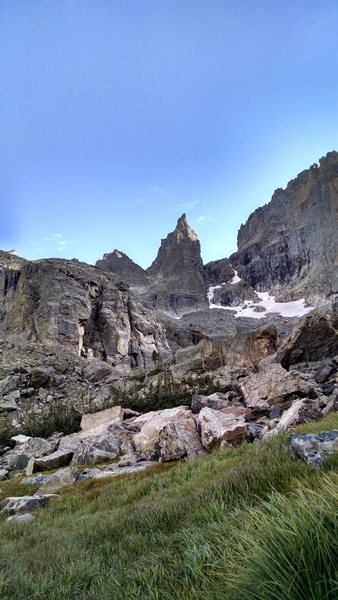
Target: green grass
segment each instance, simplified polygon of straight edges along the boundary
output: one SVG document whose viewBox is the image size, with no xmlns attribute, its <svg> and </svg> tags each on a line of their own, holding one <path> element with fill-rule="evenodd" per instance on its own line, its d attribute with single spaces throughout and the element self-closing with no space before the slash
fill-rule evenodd
<svg viewBox="0 0 338 600">
<path fill-rule="evenodd" d="M 198 460 L 179 464 L 161 464 L 138 474 L 103 480 L 91 480 L 63 489 L 60 498 L 50 508 L 40 512 L 34 521 L 26 524 L 0 522 L 0 598 L 4 600 L 72 600 L 120 600 L 141 598 L 147 600 L 237 600 L 253 598 L 263 600 L 330 600 L 338 597 L 337 578 L 337 543 L 338 457 L 334 456 L 318 469 L 295 458 L 289 448 L 286 434 L 258 442 L 216 452 Z M 330 415 L 319 424 L 315 423 L 308 430 L 337 428 L 337 418 Z M 13 482 L 0 482 L 3 490 Z"/>
</svg>

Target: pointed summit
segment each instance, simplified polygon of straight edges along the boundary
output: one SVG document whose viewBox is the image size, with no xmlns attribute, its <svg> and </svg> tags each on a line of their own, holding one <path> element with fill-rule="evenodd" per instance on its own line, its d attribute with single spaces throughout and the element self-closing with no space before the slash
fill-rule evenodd
<svg viewBox="0 0 338 600">
<path fill-rule="evenodd" d="M 189 225 L 186 214 L 184 212 L 181 217 L 178 219 L 176 227 L 174 233 L 175 237 L 180 241 L 186 237 L 193 241 L 198 241 L 198 238 L 196 234 Z"/>
<path fill-rule="evenodd" d="M 156 297 L 156 303 L 169 310 L 181 311 L 187 308 L 192 309 L 206 305 L 206 289 L 203 266 L 200 249 L 200 243 L 196 233 L 190 228 L 185 212 L 178 220 L 175 230 L 169 234 L 166 238 L 161 240 L 161 244 L 156 258 L 152 264 L 147 270 L 147 274 L 153 279 L 153 283 L 158 282 L 160 289 Z"/>
</svg>

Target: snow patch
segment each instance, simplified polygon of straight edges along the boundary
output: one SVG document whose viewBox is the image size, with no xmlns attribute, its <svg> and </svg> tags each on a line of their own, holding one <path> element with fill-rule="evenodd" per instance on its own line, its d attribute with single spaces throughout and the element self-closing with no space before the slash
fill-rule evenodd
<svg viewBox="0 0 338 600">
<path fill-rule="evenodd" d="M 207 293 L 207 297 L 209 302 L 209 306 L 211 307 L 214 295 L 214 290 L 222 288 L 223 285 L 226 285 L 224 284 L 219 284 L 221 285 L 211 286 L 210 286 Z M 217 305 L 213 305 L 214 308 Z"/>
<path fill-rule="evenodd" d="M 209 309 L 221 309 L 236 312 L 235 317 L 238 318 L 244 317 L 258 319 L 266 318 L 267 314 L 275 313 L 283 317 L 300 317 L 306 315 L 316 307 L 309 307 L 305 306 L 305 299 L 287 302 L 278 302 L 275 300 L 275 296 L 271 296 L 268 292 L 255 292 L 259 298 L 259 301 L 251 300 L 246 300 L 243 304 L 235 306 L 226 306 L 218 305 L 213 302 L 214 294 L 214 290 L 222 287 L 222 285 L 210 286 L 208 291 Z M 266 310 L 257 312 L 257 308 Z M 237 272 L 235 276 L 237 278 Z"/>
<path fill-rule="evenodd" d="M 231 284 L 235 284 L 240 282 L 241 280 L 241 279 L 238 275 L 238 271 L 234 269 L 234 272 L 235 274 L 231 282 L 229 283 Z"/>
</svg>

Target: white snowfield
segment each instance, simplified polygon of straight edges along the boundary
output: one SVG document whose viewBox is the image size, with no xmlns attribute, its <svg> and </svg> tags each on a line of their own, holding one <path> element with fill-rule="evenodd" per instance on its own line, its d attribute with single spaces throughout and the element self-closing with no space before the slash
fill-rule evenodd
<svg viewBox="0 0 338 600">
<path fill-rule="evenodd" d="M 229 283 L 234 284 L 235 284 L 241 281 L 241 279 L 238 275 L 238 273 L 234 268 L 234 272 L 235 274 L 231 282 Z"/>
<path fill-rule="evenodd" d="M 272 296 L 267 292 L 255 292 L 261 301 L 247 300 L 242 305 L 234 306 L 223 306 L 213 303 L 214 294 L 214 290 L 222 288 L 223 284 L 215 286 L 210 286 L 208 292 L 209 308 L 227 310 L 236 312 L 235 317 L 237 318 L 246 317 L 250 318 L 261 319 L 268 315 L 266 314 L 275 313 L 283 317 L 300 317 L 305 315 L 316 307 L 305 307 L 305 300 L 303 299 L 287 302 L 277 302 L 274 296 Z M 230 284 L 238 283 L 241 279 L 240 279 L 236 270 L 234 270 L 235 274 Z M 254 307 L 260 307 L 266 310 L 263 312 L 256 312 Z"/>
</svg>

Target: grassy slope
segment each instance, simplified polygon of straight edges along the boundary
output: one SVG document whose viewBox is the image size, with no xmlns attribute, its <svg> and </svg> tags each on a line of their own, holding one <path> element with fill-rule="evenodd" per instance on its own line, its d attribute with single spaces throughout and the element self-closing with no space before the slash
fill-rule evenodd
<svg viewBox="0 0 338 600">
<path fill-rule="evenodd" d="M 141 598 L 147 600 L 235 600 L 255 598 L 262 600 L 330 600 L 338 597 L 337 566 L 334 559 L 338 554 L 337 540 L 338 460 L 334 456 L 318 470 L 294 458 L 286 442 L 286 435 L 218 452 L 196 461 L 173 465 L 161 464 L 144 473 L 107 480 L 87 481 L 64 490 L 60 499 L 49 509 L 40 512 L 34 522 L 26 524 L 0 523 L 0 597 L 5 600 L 20 599 L 68 600 L 72 599 L 113 600 Z M 338 414 L 333 414 L 324 420 L 301 428 L 310 431 L 338 428 Z M 19 484 L 1 482 L 4 493 L 9 486 Z"/>
</svg>

